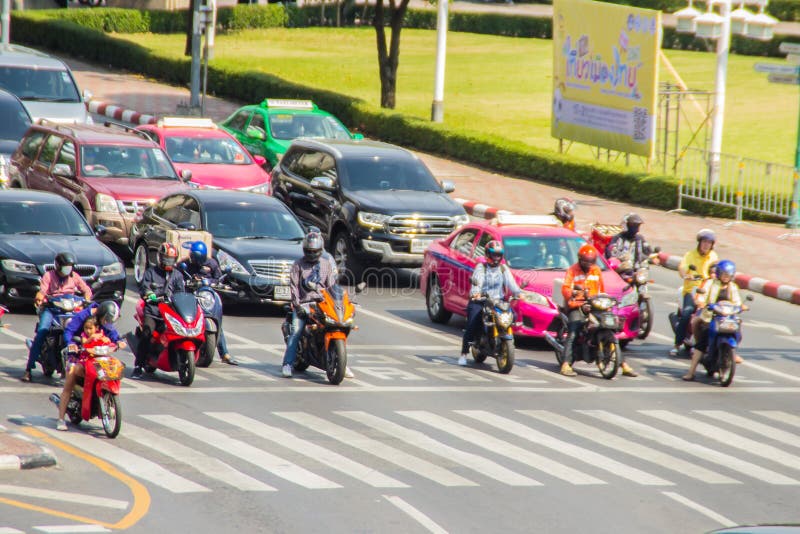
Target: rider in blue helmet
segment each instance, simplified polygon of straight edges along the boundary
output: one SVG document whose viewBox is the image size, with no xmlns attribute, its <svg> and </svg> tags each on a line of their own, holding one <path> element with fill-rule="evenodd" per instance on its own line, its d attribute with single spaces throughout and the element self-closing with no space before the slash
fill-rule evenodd
<svg viewBox="0 0 800 534">
<path fill-rule="evenodd" d="M 223 274 L 218 263 L 215 259 L 209 257 L 207 245 L 202 241 L 196 241 L 191 243 L 189 250 L 189 257 L 190 261 L 185 272 L 194 278 L 208 279 L 212 283 L 216 283 L 221 278 Z M 222 362 L 232 365 L 238 365 L 238 362 L 232 358 L 228 352 L 227 345 L 222 325 L 222 321 L 220 321 L 219 328 L 217 348 L 219 354 Z"/>
</svg>

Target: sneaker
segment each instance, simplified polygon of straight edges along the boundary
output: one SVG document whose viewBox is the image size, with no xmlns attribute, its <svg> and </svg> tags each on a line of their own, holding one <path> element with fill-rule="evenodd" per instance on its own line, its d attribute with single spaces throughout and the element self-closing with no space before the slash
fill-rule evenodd
<svg viewBox="0 0 800 534">
<path fill-rule="evenodd" d="M 292 367 L 287 364 L 282 366 L 282 376 L 288 378 L 292 377 Z"/>
<path fill-rule="evenodd" d="M 133 371 L 132 374 L 132 378 L 137 379 L 141 379 L 143 376 L 143 371 L 142 367 L 138 366 L 136 366 Z"/>
<path fill-rule="evenodd" d="M 633 369 L 633 368 L 626 363 L 622 365 L 622 374 L 623 376 L 632 377 L 636 377 L 639 375 Z"/>
<path fill-rule="evenodd" d="M 56 425 L 56 429 L 59 431 L 67 431 L 68 429 L 67 423 L 66 419 L 58 419 Z"/>
<path fill-rule="evenodd" d="M 561 367 L 560 372 L 561 375 L 573 377 L 578 375 L 577 374 L 568 363 L 564 362 Z"/>
<path fill-rule="evenodd" d="M 355 376 L 351 369 L 347 365 L 345 372 L 345 378 L 355 378 Z"/>
<path fill-rule="evenodd" d="M 234 360 L 229 354 L 225 354 L 221 357 L 221 361 L 226 364 L 234 366 L 239 366 L 238 361 Z"/>
<path fill-rule="evenodd" d="M 29 371 L 25 371 L 20 380 L 24 382 L 30 382 L 32 381 L 31 372 Z"/>
<path fill-rule="evenodd" d="M 467 364 L 467 356 L 466 354 L 462 354 L 459 358 L 458 361 L 458 365 L 461 366 L 466 366 Z"/>
<path fill-rule="evenodd" d="M 669 352 L 669 356 L 674 358 L 678 356 L 679 352 L 679 348 L 677 347 L 673 347 Z"/>
</svg>

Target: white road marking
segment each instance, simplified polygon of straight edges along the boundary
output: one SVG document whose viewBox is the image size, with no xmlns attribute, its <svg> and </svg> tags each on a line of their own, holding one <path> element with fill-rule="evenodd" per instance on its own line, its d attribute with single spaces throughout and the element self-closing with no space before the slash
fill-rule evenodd
<svg viewBox="0 0 800 534">
<path fill-rule="evenodd" d="M 400 411 L 399 414 L 427 424 L 435 428 L 449 433 L 463 440 L 500 455 L 519 462 L 554 477 L 576 485 L 597 485 L 606 484 L 606 482 L 559 462 L 522 448 L 465 425 L 451 421 L 436 415 L 420 411 Z M 458 412 L 471 417 L 471 412 L 464 411 Z"/>
<path fill-rule="evenodd" d="M 792 426 L 800 428 L 800 416 L 780 411 L 768 410 L 762 411 L 754 411 L 754 413 L 778 422 L 784 423 Z"/>
<path fill-rule="evenodd" d="M 696 464 L 691 463 L 679 458 L 648 447 L 593 426 L 588 425 L 576 420 L 550 411 L 536 410 L 517 410 L 518 412 L 543 422 L 548 423 L 563 429 L 582 438 L 590 440 L 619 452 L 633 456 L 656 464 L 663 468 L 672 470 L 681 474 L 709 484 L 739 484 L 740 482 Z"/>
<path fill-rule="evenodd" d="M 188 465 L 208 477 L 222 482 L 243 491 L 276 491 L 276 489 L 235 469 L 229 465 L 216 458 L 207 455 L 161 435 L 146 429 L 126 423 L 125 428 L 125 437 L 143 445 L 156 452 L 168 457 L 173 461 L 177 461 Z"/>
<path fill-rule="evenodd" d="M 113 532 L 100 525 L 86 524 L 82 525 L 40 526 L 33 526 L 34 529 L 47 534 L 69 534 L 88 533 L 109 532 Z"/>
<path fill-rule="evenodd" d="M 0 527 L 0 534 L 25 534 L 24 532 L 10 527 Z"/>
<path fill-rule="evenodd" d="M 778 485 L 800 485 L 800 481 L 793 479 L 778 472 L 767 469 L 725 453 L 717 449 L 710 448 L 679 438 L 673 434 L 603 410 L 576 410 L 577 412 L 617 426 L 645 439 L 655 442 L 663 446 L 675 449 L 683 453 L 695 456 L 707 463 L 713 463 L 768 483 Z"/>
<path fill-rule="evenodd" d="M 754 369 L 771 375 L 780 377 L 783 379 L 795 382 L 800 382 L 800 376 L 796 376 L 790 373 L 777 370 L 758 364 L 750 360 L 746 360 L 743 364 L 738 364 L 750 369 Z"/>
<path fill-rule="evenodd" d="M 362 307 L 363 308 L 359 308 L 359 313 L 388 323 L 392 325 L 392 327 L 401 327 L 410 330 L 454 344 L 457 343 L 455 335 L 447 335 L 439 333 L 427 328 L 422 327 L 416 324 L 408 322 L 397 317 L 386 316 L 376 312 L 373 312 Z"/>
<path fill-rule="evenodd" d="M 23 342 L 22 347 L 27 348 L 23 343 L 30 337 L 15 332 L 9 328 L 0 328 L 0 334 L 3 334 L 15 339 L 19 340 Z"/>
<path fill-rule="evenodd" d="M 695 410 L 695 412 L 718 421 L 723 421 L 730 424 L 758 434 L 792 447 L 800 448 L 800 436 L 778 429 L 773 426 L 758 422 L 752 419 L 720 410 Z"/>
<path fill-rule="evenodd" d="M 133 453 L 122 449 L 94 436 L 74 431 L 66 432 L 59 432 L 53 429 L 37 427 L 53 436 L 93 455 L 108 461 L 125 470 L 135 476 L 174 493 L 189 493 L 208 492 L 212 490 L 169 471 L 158 464 Z"/>
<path fill-rule="evenodd" d="M 788 336 L 793 336 L 792 330 L 788 327 L 784 325 L 776 324 L 771 322 L 767 322 L 759 321 L 752 319 L 748 319 L 743 322 L 743 326 L 751 328 L 761 328 L 774 330 L 780 334 Z"/>
<path fill-rule="evenodd" d="M 326 467 L 334 469 L 374 487 L 385 488 L 408 488 L 406 484 L 383 474 L 376 470 L 349 459 L 333 451 L 301 438 L 284 430 L 234 412 L 206 412 L 206 415 L 247 431 L 261 438 L 270 441 L 323 463 Z"/>
<path fill-rule="evenodd" d="M 737 525 L 737 523 L 717 513 L 702 505 L 674 492 L 663 491 L 662 494 L 694 510 L 726 527 L 732 527 Z"/>
<path fill-rule="evenodd" d="M 64 502 L 77 503 L 85 505 L 124 510 L 129 506 L 129 502 L 125 501 L 84 494 L 63 492 L 31 487 L 0 484 L 0 494 L 15 495 Z"/>
<path fill-rule="evenodd" d="M 648 337 L 656 339 L 670 344 L 671 346 L 674 342 L 674 336 L 670 336 L 651 331 Z"/>
<path fill-rule="evenodd" d="M 537 430 L 504 417 L 498 416 L 489 412 L 480 410 L 457 411 L 457 412 L 494 427 L 520 437 L 530 442 L 550 449 L 564 455 L 568 458 L 584 462 L 615 475 L 642 485 L 653 486 L 670 486 L 674 483 L 630 466 L 589 449 L 577 446 L 565 441 L 554 438 Z"/>
<path fill-rule="evenodd" d="M 301 412 L 272 412 L 278 416 L 320 433 L 361 451 L 375 456 L 385 461 L 392 463 L 426 478 L 445 486 L 477 486 L 477 484 L 463 477 L 416 456 L 404 452 L 375 439 L 370 438 L 360 433 L 329 422 L 322 418 Z"/>
<path fill-rule="evenodd" d="M 231 438 L 221 431 L 210 429 L 170 415 L 148 415 L 142 417 L 183 433 L 191 437 L 250 463 L 279 477 L 309 489 L 323 489 L 340 488 L 341 486 L 309 471 L 286 460 L 241 441 Z"/>
<path fill-rule="evenodd" d="M 447 534 L 447 531 L 441 527 L 427 516 L 417 509 L 412 506 L 400 497 L 396 496 L 382 495 L 385 499 L 419 523 L 420 525 L 433 534 Z"/>
</svg>

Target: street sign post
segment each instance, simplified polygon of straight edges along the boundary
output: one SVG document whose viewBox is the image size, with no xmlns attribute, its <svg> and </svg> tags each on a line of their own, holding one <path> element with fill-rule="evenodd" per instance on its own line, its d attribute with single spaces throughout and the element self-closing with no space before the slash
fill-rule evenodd
<svg viewBox="0 0 800 534">
<path fill-rule="evenodd" d="M 800 66 L 796 65 L 784 65 L 768 63 L 757 63 L 753 66 L 756 72 L 779 74 L 797 74 L 800 70 Z"/>
<path fill-rule="evenodd" d="M 768 76 L 768 81 L 772 83 L 786 84 L 795 85 L 800 85 L 800 77 L 796 74 L 780 74 L 770 73 Z"/>
</svg>

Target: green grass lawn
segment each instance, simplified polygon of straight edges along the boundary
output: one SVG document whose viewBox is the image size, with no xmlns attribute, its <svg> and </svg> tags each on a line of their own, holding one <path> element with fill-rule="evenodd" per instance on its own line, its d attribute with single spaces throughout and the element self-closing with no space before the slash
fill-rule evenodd
<svg viewBox="0 0 800 534">
<path fill-rule="evenodd" d="M 552 40 L 503 37 L 451 32 L 448 36 L 445 95 L 445 123 L 460 128 L 481 130 L 516 139 L 535 146 L 557 150 L 558 141 L 550 137 L 550 108 L 552 69 Z M 339 29 L 319 28 L 251 30 L 216 36 L 215 60 L 234 58 L 244 67 L 260 70 L 301 84 L 323 88 L 359 98 L 378 107 L 380 94 L 374 29 L 370 28 Z M 723 147 L 724 152 L 791 165 L 794 161 L 798 116 L 798 86 L 769 84 L 766 74 L 753 72 L 753 64 L 759 61 L 782 62 L 749 56 L 730 56 Z M 435 31 L 405 29 L 402 34 L 397 92 L 397 112 L 429 119 L 433 92 L 436 37 Z M 693 89 L 714 90 L 715 54 L 666 50 L 666 54 L 688 85 Z M 183 54 L 184 35 L 116 35 L 134 41 L 161 54 L 176 57 Z M 577 156 L 590 157 L 589 148 L 577 146 L 570 151 Z M 687 105 L 690 124 L 698 125 L 700 115 Z M 661 68 L 661 80 L 671 80 L 666 70 Z"/>
</svg>

